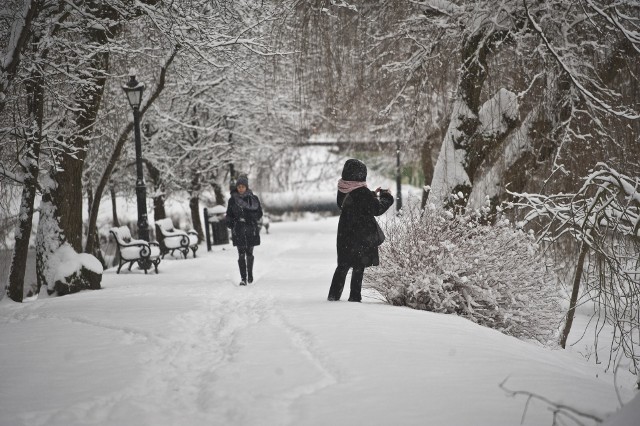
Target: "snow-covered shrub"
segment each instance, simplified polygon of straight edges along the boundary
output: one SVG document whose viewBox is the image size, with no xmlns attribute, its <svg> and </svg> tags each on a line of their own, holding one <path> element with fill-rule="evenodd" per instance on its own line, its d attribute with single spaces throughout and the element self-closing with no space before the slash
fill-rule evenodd
<svg viewBox="0 0 640 426">
<path fill-rule="evenodd" d="M 477 323 L 520 338 L 531 338 L 549 344 L 556 334 L 561 317 L 556 286 L 548 274 L 532 237 L 514 228 L 505 220 L 493 225 L 484 225 L 470 215 L 454 215 L 431 208 L 421 212 L 417 208 L 405 207 L 402 215 L 387 222 L 386 227 L 387 240 L 380 248 L 381 266 L 365 275 L 365 286 L 376 290 L 383 300 L 391 304 L 442 313 L 457 314 Z"/>
<path fill-rule="evenodd" d="M 64 243 L 50 258 L 50 263 L 55 266 L 55 276 L 47 290 L 48 295 L 55 294 L 60 296 L 77 292 L 86 289 L 100 289 L 103 270 L 102 263 L 92 255 L 85 253 L 76 253 L 68 243 Z"/>
</svg>

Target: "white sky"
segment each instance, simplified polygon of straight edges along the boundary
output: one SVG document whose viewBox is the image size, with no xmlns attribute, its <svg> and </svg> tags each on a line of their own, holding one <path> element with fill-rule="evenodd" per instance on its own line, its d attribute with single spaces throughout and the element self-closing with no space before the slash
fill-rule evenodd
<svg viewBox="0 0 640 426">
<path fill-rule="evenodd" d="M 569 350 L 549 349 L 481 327 L 461 318 L 389 306 L 365 297 L 363 304 L 348 303 L 348 282 L 341 302 L 325 301 L 335 265 L 335 234 L 338 218 L 271 223 L 270 234 L 262 236 L 263 244 L 256 248 L 255 284 L 239 288 L 235 248 L 217 245 L 209 254 L 203 245 L 196 259 L 165 259 L 160 265 L 160 274 L 106 270 L 102 290 L 17 304 L 5 298 L 0 303 L 0 426 L 149 425 L 387 425 L 509 426 L 520 424 L 525 408 L 524 425 L 552 425 L 552 414 L 547 405 L 522 396 L 510 396 L 499 386 L 504 380 L 508 389 L 532 392 L 602 418 L 619 409 L 612 372 L 577 353 L 589 351 L 588 340 Z M 626 371 L 617 371 L 618 392 L 624 403 L 632 399 L 634 377 Z M 585 318 L 579 315 L 575 330 L 584 325 Z M 637 409 L 627 420 L 640 418 Z"/>
</svg>

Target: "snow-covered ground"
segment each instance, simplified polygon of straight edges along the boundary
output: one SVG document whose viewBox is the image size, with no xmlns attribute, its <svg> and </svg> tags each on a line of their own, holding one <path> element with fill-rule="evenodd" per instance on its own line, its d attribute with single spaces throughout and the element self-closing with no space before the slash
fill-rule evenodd
<svg viewBox="0 0 640 426">
<path fill-rule="evenodd" d="M 17 304 L 5 299 L 0 302 L 0 426 L 149 425 L 442 425 L 452 426 L 551 425 L 553 415 L 548 405 L 525 394 L 513 396 L 506 390 L 529 392 L 604 419 L 620 408 L 617 393 L 625 404 L 634 397 L 632 375 L 618 371 L 616 392 L 613 373 L 572 351 L 554 350 L 510 337 L 457 317 L 388 306 L 366 297 L 363 304 L 347 303 L 348 283 L 341 302 L 325 301 L 335 262 L 336 217 L 325 219 L 273 223 L 256 251 L 256 283 L 239 288 L 235 249 L 218 245 L 209 254 L 203 246 L 195 259 L 164 259 L 158 275 L 137 270 L 116 275 L 114 268 L 105 272 L 102 290 Z M 636 425 L 637 411 L 620 424 Z"/>
</svg>

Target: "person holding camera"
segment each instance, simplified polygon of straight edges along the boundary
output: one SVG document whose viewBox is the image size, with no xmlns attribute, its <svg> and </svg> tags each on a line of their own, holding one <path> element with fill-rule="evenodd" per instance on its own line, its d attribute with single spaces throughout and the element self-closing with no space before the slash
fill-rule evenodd
<svg viewBox="0 0 640 426">
<path fill-rule="evenodd" d="M 238 265 L 240 270 L 241 280 L 240 285 L 243 286 L 253 282 L 253 271 L 254 259 L 253 250 L 254 246 L 260 245 L 260 239 L 258 222 L 262 218 L 263 214 L 261 204 L 257 196 L 249 189 L 248 178 L 246 175 L 241 175 L 236 182 L 236 187 L 232 190 L 228 203 L 226 215 L 226 226 L 231 229 L 233 245 L 237 247 L 238 253 Z"/>
<path fill-rule="evenodd" d="M 356 159 L 350 159 L 345 162 L 342 172 L 341 178 L 338 182 L 337 204 L 341 211 L 338 225 L 337 238 L 337 258 L 338 264 L 333 276 L 328 296 L 328 301 L 336 301 L 340 300 L 348 271 L 352 268 L 349 301 L 354 302 L 361 302 L 361 287 L 365 267 L 379 265 L 378 246 L 381 242 L 378 237 L 378 227 L 375 217 L 383 214 L 393 205 L 394 199 L 389 190 L 378 188 L 374 191 L 368 190 L 366 181 L 367 168 L 364 163 Z"/>
</svg>

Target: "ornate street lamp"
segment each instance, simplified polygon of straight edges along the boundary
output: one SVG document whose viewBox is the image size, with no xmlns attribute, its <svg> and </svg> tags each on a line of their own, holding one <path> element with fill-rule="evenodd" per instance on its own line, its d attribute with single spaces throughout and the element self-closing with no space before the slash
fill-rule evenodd
<svg viewBox="0 0 640 426">
<path fill-rule="evenodd" d="M 138 217 L 138 238 L 149 242 L 148 218 L 147 216 L 146 195 L 146 189 L 143 172 L 141 145 L 140 120 L 140 106 L 144 89 L 144 83 L 138 82 L 135 76 L 135 70 L 130 70 L 130 79 L 128 83 L 122 87 L 133 110 L 134 124 L 134 137 L 136 156 L 136 169 L 137 175 L 136 186 L 136 190 Z"/>
</svg>

